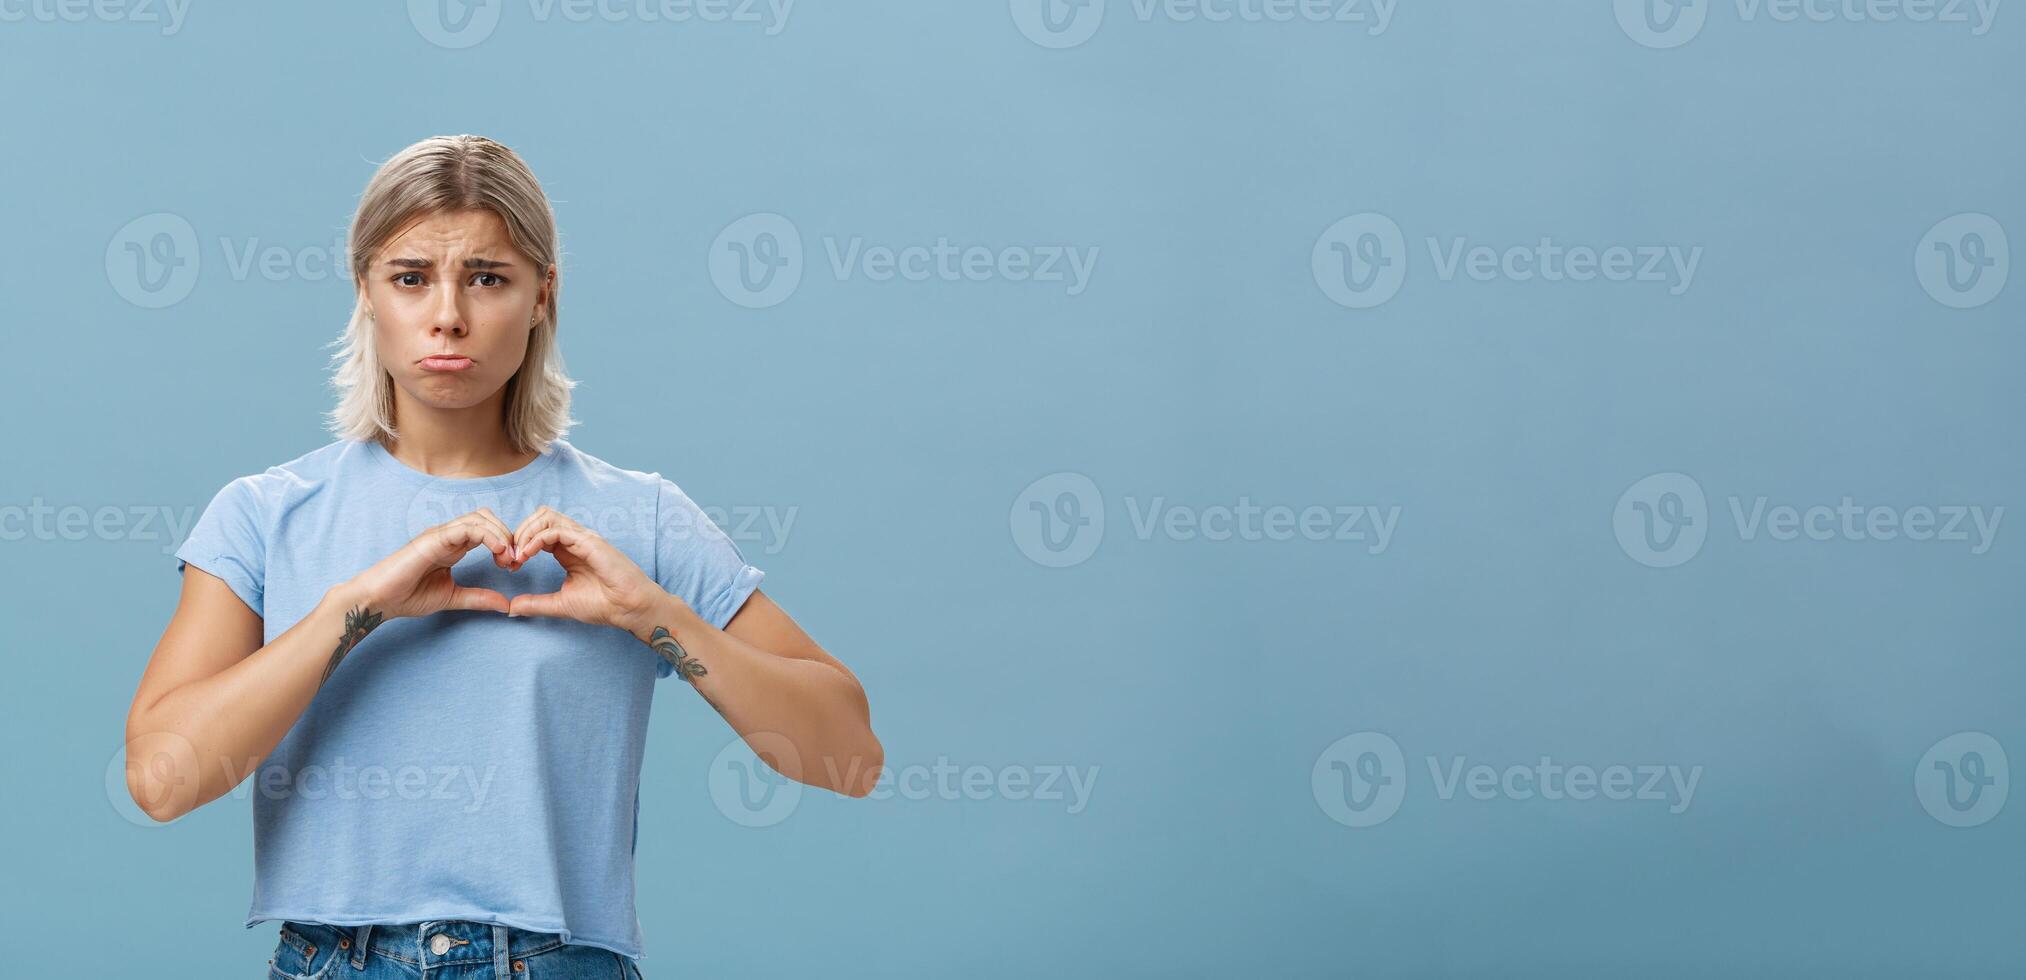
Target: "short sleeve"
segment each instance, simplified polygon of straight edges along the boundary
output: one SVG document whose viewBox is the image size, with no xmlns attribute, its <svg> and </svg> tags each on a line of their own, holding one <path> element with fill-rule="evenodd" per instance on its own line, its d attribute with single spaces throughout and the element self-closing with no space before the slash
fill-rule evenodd
<svg viewBox="0 0 2026 980">
<path fill-rule="evenodd" d="M 179 575 L 187 565 L 193 565 L 223 580 L 256 615 L 263 615 L 265 541 L 258 494 L 252 477 L 239 477 L 216 493 L 175 554 Z"/>
<path fill-rule="evenodd" d="M 748 563 L 736 543 L 675 484 L 662 477 L 658 492 L 656 532 L 656 581 L 670 593 L 682 599 L 706 621 L 721 629 L 727 624 L 764 579 L 764 572 Z M 657 657 L 657 676 L 666 677 L 673 673 L 673 665 Z"/>
</svg>

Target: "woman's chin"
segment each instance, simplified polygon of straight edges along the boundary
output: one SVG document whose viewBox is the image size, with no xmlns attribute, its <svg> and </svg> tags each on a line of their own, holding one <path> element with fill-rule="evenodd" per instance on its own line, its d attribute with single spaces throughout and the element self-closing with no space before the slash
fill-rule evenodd
<svg viewBox="0 0 2026 980">
<path fill-rule="evenodd" d="M 454 374 L 445 374 L 422 378 L 407 391 L 413 400 L 431 409 L 448 410 L 468 409 L 484 402 L 496 391 L 497 387 L 486 387 L 480 379 Z"/>
</svg>

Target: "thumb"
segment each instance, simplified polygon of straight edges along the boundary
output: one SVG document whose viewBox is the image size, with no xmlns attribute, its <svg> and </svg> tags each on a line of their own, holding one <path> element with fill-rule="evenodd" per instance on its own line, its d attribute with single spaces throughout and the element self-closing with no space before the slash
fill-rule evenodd
<svg viewBox="0 0 2026 980">
<path fill-rule="evenodd" d="M 555 592 L 543 594 L 524 594 L 513 597 L 509 602 L 508 615 L 515 617 L 541 616 L 554 617 L 565 617 L 564 604 L 561 596 Z"/>
<path fill-rule="evenodd" d="M 459 586 L 454 589 L 446 608 L 453 610 L 489 611 L 507 613 L 511 610 L 509 600 L 501 593 L 494 590 Z"/>
</svg>

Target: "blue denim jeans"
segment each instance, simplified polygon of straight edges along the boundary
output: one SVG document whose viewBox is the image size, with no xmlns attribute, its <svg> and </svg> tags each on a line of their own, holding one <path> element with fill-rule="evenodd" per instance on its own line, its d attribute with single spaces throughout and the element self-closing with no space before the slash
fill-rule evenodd
<svg viewBox="0 0 2026 980">
<path fill-rule="evenodd" d="M 278 943 L 270 963 L 270 980 L 574 980 L 644 980 L 632 959 L 599 947 L 564 943 L 559 935 L 466 920 L 445 920 L 395 925 L 335 926 L 289 920 L 281 924 Z"/>
</svg>

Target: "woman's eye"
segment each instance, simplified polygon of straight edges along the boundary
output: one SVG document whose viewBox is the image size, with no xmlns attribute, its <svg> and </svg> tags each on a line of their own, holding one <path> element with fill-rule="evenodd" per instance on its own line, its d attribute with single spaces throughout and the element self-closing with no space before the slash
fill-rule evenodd
<svg viewBox="0 0 2026 980">
<path fill-rule="evenodd" d="M 408 286 L 419 286 L 420 273 L 408 272 L 396 276 L 394 281 L 397 285 Z"/>
<path fill-rule="evenodd" d="M 503 285 L 505 280 L 497 274 L 486 272 L 481 272 L 474 277 L 474 281 L 483 286 L 494 286 Z"/>
</svg>

